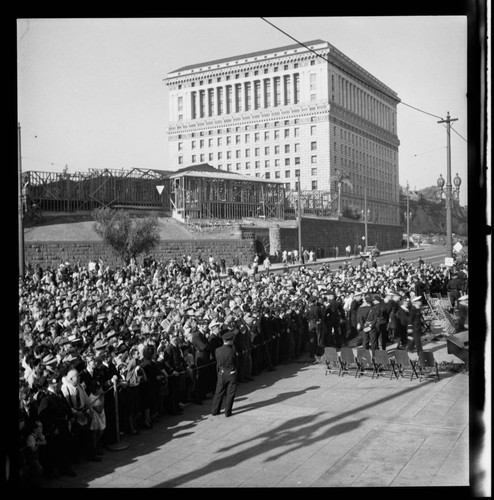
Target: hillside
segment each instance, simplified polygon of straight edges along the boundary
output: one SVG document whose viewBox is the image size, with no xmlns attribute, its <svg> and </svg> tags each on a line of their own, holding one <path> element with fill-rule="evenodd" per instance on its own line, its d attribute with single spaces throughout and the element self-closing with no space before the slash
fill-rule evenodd
<svg viewBox="0 0 494 500">
<path fill-rule="evenodd" d="M 48 216 L 40 223 L 34 226 L 26 227 L 25 232 L 25 242 L 44 241 L 101 241 L 101 239 L 94 230 L 94 222 L 92 218 L 88 216 L 70 216 L 58 215 L 56 216 Z M 194 239 L 196 236 L 183 225 L 170 218 L 159 218 L 159 227 L 161 239 L 166 240 L 173 240 Z"/>
</svg>

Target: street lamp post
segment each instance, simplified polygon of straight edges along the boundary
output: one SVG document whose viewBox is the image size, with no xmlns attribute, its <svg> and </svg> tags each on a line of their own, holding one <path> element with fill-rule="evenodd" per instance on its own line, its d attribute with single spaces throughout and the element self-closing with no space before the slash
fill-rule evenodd
<svg viewBox="0 0 494 500">
<path fill-rule="evenodd" d="M 298 243 L 299 259 L 303 258 L 302 257 L 302 241 L 301 220 L 302 220 L 301 215 L 301 181 L 300 172 L 299 170 L 298 181 L 298 213 L 297 218 L 298 222 L 297 227 L 298 225 Z"/>
<path fill-rule="evenodd" d="M 407 225 L 407 250 L 411 249 L 410 248 L 410 220 L 409 199 L 409 185 L 407 180 L 406 192 L 407 194 L 407 203 L 406 216 L 405 214 Z"/>
<path fill-rule="evenodd" d="M 447 234 L 446 245 L 446 256 L 452 259 L 453 255 L 452 221 L 452 193 L 451 170 L 451 122 L 458 120 L 450 118 L 449 112 L 447 112 L 447 118 L 444 120 L 438 121 L 438 123 L 446 123 L 447 135 L 447 168 L 446 191 L 446 230 Z M 441 175 L 437 182 L 437 183 L 441 190 L 444 185 L 444 180 Z"/>
<path fill-rule="evenodd" d="M 22 186 L 22 170 L 21 147 L 21 127 L 19 122 L 18 125 L 18 267 L 19 276 L 23 277 L 25 268 L 25 260 L 24 237 L 24 210 Z"/>
<path fill-rule="evenodd" d="M 369 215 L 367 207 L 367 188 L 365 185 L 364 192 L 364 211 L 363 215 L 364 219 L 364 229 L 365 233 L 364 240 L 364 247 L 369 245 L 368 244 L 368 215 Z"/>
</svg>

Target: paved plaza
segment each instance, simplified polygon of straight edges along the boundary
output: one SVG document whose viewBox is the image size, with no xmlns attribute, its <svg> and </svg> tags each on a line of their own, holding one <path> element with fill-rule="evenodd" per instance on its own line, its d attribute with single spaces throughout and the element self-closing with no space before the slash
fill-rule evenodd
<svg viewBox="0 0 494 500">
<path fill-rule="evenodd" d="M 210 415 L 211 399 L 202 405 L 188 405 L 182 416 L 164 416 L 153 428 L 135 436 L 122 436 L 121 442 L 128 445 L 127 449 L 118 451 L 105 450 L 101 463 L 82 463 L 75 466 L 77 477 L 46 481 L 43 487 L 84 488 L 156 488 L 163 487 L 240 488 L 263 487 L 352 487 L 469 486 L 469 376 L 467 371 L 441 373 L 440 381 L 382 377 L 360 376 L 325 374 L 325 364 L 308 364 L 305 359 L 276 367 L 276 371 L 262 373 L 252 382 L 240 384 L 231 418 Z M 433 351 L 438 360 L 451 360 L 444 341 L 425 345 L 426 349 Z"/>
</svg>

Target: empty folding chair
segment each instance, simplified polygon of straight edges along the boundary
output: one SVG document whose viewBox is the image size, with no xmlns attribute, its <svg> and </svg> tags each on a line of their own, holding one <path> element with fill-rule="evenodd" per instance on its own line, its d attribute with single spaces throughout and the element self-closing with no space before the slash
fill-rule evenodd
<svg viewBox="0 0 494 500">
<path fill-rule="evenodd" d="M 416 366 L 417 362 L 411 359 L 406 351 L 397 349 L 393 353 L 395 365 L 400 375 L 404 376 L 410 374 L 410 380 L 412 380 L 414 375 L 419 378 L 416 370 Z"/>
<path fill-rule="evenodd" d="M 371 352 L 367 349 L 363 348 L 358 348 L 356 358 L 358 366 L 358 376 L 363 375 L 361 374 L 367 375 L 365 374 L 374 376 L 376 369 L 372 356 Z M 372 370 L 372 372 L 369 371 Z"/>
<path fill-rule="evenodd" d="M 340 374 L 343 375 L 346 373 L 350 374 L 354 373 L 356 378 L 358 374 L 358 365 L 352 348 L 342 347 L 340 351 Z"/>
<path fill-rule="evenodd" d="M 376 374 L 378 378 L 380 374 L 387 372 L 391 373 L 390 374 L 390 379 L 392 379 L 394 375 L 398 380 L 398 376 L 396 372 L 395 364 L 393 359 L 389 357 L 387 350 L 384 349 L 380 350 L 374 350 L 374 362 L 376 369 Z"/>
<path fill-rule="evenodd" d="M 436 361 L 432 352 L 428 351 L 424 351 L 420 353 L 417 364 L 419 369 L 420 376 L 419 377 L 420 380 L 431 377 L 435 378 L 439 381 L 440 379 L 439 374 L 438 365 Z"/>
<path fill-rule="evenodd" d="M 338 373 L 339 376 L 341 372 L 341 363 L 336 348 L 332 347 L 325 347 L 324 352 L 322 359 L 326 365 L 326 375 L 329 373 Z"/>
</svg>

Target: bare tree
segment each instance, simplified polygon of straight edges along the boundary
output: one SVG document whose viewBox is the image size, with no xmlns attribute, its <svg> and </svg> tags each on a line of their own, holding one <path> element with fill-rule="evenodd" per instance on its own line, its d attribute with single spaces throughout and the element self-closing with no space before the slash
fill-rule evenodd
<svg viewBox="0 0 494 500">
<path fill-rule="evenodd" d="M 92 213 L 95 223 L 94 228 L 96 232 L 113 250 L 123 261 L 126 265 L 129 264 L 132 258 L 136 259 L 139 254 L 148 253 L 159 243 L 160 239 L 158 227 L 158 220 L 154 215 L 132 220 L 128 212 L 115 210 L 106 207 L 95 209 Z"/>
</svg>

